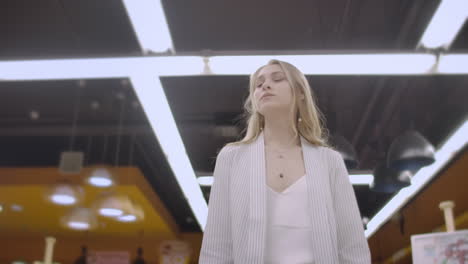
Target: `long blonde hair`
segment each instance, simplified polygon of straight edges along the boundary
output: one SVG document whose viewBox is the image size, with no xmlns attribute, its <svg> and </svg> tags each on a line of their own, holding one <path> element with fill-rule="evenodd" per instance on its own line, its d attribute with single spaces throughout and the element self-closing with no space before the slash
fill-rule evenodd
<svg viewBox="0 0 468 264">
<path fill-rule="evenodd" d="M 300 135 L 310 143 L 317 146 L 328 146 L 328 131 L 323 125 L 323 116 L 316 105 L 315 98 L 308 82 L 304 74 L 293 65 L 286 62 L 274 59 L 269 61 L 268 64 L 263 66 L 258 69 L 250 76 L 249 87 L 249 95 L 244 104 L 244 110 L 243 119 L 247 126 L 245 136 L 240 140 L 226 145 L 234 145 L 247 144 L 255 141 L 260 134 L 264 126 L 265 122 L 264 117 L 257 110 L 253 98 L 257 76 L 260 70 L 264 67 L 270 65 L 279 65 L 285 74 L 291 88 L 294 100 L 291 109 L 293 116 L 291 122 L 291 126 L 296 136 Z M 299 96 L 304 93 L 304 100 Z M 297 120 L 301 117 L 301 121 Z"/>
</svg>

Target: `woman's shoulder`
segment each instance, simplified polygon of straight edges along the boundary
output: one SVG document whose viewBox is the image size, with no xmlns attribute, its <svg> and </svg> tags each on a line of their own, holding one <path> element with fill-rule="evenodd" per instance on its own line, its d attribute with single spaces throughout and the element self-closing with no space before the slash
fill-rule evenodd
<svg viewBox="0 0 468 264">
<path fill-rule="evenodd" d="M 227 144 L 221 148 L 218 153 L 218 158 L 221 157 L 231 157 L 235 156 L 235 155 L 242 146 L 243 145 Z"/>
</svg>

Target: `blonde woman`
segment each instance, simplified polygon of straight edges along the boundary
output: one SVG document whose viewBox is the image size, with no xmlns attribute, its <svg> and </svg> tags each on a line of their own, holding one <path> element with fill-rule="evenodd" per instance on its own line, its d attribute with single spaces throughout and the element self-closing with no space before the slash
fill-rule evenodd
<svg viewBox="0 0 468 264">
<path fill-rule="evenodd" d="M 307 79 L 295 66 L 283 61 L 272 60 L 251 75 L 250 82 L 249 96 L 245 104 L 247 123 L 246 135 L 241 141 L 228 144 L 218 154 L 214 172 L 214 181 L 210 195 L 208 216 L 203 239 L 199 263 L 204 264 L 238 263 L 243 264 L 283 263 L 287 264 L 302 263 L 371 263 L 370 254 L 364 232 L 356 199 L 342 158 L 339 153 L 327 146 L 325 131 Z"/>
</svg>

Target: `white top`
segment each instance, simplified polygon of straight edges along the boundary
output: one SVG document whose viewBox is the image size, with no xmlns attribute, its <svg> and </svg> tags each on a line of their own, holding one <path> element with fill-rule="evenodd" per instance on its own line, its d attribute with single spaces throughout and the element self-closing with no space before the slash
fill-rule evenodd
<svg viewBox="0 0 468 264">
<path fill-rule="evenodd" d="M 267 194 L 267 224 L 266 228 L 265 263 L 285 264 L 310 263 L 314 263 L 314 258 L 312 252 L 312 227 L 308 204 L 306 178 L 304 175 L 280 193 L 277 192 L 268 186 Z"/>
</svg>

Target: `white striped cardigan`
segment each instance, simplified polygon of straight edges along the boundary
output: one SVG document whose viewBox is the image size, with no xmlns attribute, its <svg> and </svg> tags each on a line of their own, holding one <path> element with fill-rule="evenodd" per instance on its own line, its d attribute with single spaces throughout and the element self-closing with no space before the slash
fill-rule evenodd
<svg viewBox="0 0 468 264">
<path fill-rule="evenodd" d="M 253 143 L 236 146 L 226 146 L 220 152 L 217 158 L 214 173 L 214 182 L 212 186 L 209 203 L 208 216 L 201 248 L 199 263 L 208 264 L 234 263 L 239 264 L 263 264 L 266 226 L 266 174 L 263 132 Z M 312 214 L 313 230 L 314 235 L 312 251 L 315 257 L 314 263 L 354 263 L 371 263 L 370 252 L 365 236 L 355 195 L 346 170 L 343 160 L 338 152 L 329 148 L 314 146 L 301 137 L 301 141 L 306 173 L 306 177 L 310 210 Z"/>
</svg>

